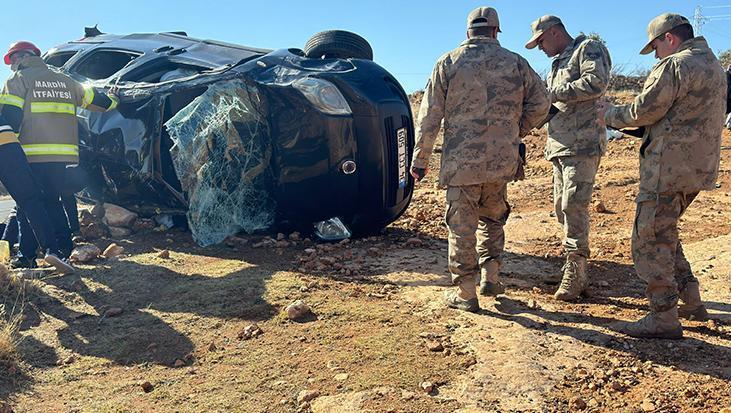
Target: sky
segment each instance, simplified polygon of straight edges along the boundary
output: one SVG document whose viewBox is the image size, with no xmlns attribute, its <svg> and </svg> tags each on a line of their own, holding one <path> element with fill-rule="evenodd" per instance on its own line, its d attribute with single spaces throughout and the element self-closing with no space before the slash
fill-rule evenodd
<svg viewBox="0 0 731 413">
<path fill-rule="evenodd" d="M 346 1 L 342 0 L 198 1 L 187 0 L 167 1 L 150 0 L 102 1 L 77 0 L 69 2 L 26 0 L 3 3 L 3 27 L 0 33 L 0 47 L 5 48 L 16 40 L 34 41 L 43 52 L 56 45 L 82 37 L 84 27 L 96 25 L 105 33 L 123 34 L 144 32 L 185 31 L 192 37 L 217 40 L 270 49 L 297 47 L 302 48 L 311 35 L 322 30 L 341 29 L 356 32 L 368 40 L 374 51 L 374 60 L 393 74 L 409 93 L 424 87 L 436 60 L 465 39 L 466 17 L 474 7 L 491 6 L 497 9 L 501 23 L 500 41 L 503 46 L 524 56 L 538 73 L 546 73 L 550 66 L 550 59 L 537 49 L 528 50 L 523 47 L 530 35 L 530 23 L 546 13 L 560 16 L 571 34 L 597 32 L 605 39 L 615 67 L 627 73 L 650 69 L 654 63 L 653 57 L 637 54 L 645 43 L 647 22 L 663 12 L 680 13 L 692 20 L 696 6 L 701 5 L 705 16 L 731 15 L 731 0 L 708 0 L 701 3 L 675 0 L 658 1 L 628 0 L 600 1 L 504 1 L 484 2 L 469 0 L 390 0 Z M 702 34 L 715 52 L 731 49 L 731 20 L 712 19 L 703 26 Z M 0 77 L 5 80 L 10 74 L 8 66 L 0 65 Z"/>
</svg>

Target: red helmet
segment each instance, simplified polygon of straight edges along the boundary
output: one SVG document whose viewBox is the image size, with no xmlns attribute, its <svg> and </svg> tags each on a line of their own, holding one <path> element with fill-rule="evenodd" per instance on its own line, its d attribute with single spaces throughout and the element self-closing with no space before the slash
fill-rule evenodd
<svg viewBox="0 0 731 413">
<path fill-rule="evenodd" d="M 41 53 L 39 48 L 32 43 L 27 41 L 19 41 L 10 45 L 7 53 L 5 54 L 4 59 L 5 64 L 9 65 L 11 64 L 10 57 L 13 53 L 24 51 L 28 51 L 33 53 L 37 56 L 40 56 Z"/>
</svg>

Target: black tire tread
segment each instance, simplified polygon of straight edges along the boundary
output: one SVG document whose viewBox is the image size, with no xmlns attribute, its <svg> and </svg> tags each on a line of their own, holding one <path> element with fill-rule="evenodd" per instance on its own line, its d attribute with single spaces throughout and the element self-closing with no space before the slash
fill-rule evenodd
<svg viewBox="0 0 731 413">
<path fill-rule="evenodd" d="M 306 56 L 312 58 L 320 58 L 324 55 L 341 58 L 355 58 L 360 59 L 373 60 L 373 52 L 371 47 L 367 41 L 362 37 L 354 33 L 341 30 L 330 30 L 317 33 L 309 39 L 304 48 Z"/>
</svg>

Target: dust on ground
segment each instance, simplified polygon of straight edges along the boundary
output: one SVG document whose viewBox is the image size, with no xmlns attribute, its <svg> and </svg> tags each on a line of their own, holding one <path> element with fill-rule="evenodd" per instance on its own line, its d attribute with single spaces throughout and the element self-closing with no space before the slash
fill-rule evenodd
<svg viewBox="0 0 731 413">
<path fill-rule="evenodd" d="M 200 248 L 186 232 L 146 230 L 114 242 L 126 248 L 123 257 L 83 264 L 77 274 L 60 277 L 43 270 L 26 272 L 34 287 L 28 290 L 23 315 L 20 365 L 0 367 L 0 399 L 14 412 L 230 412 L 449 412 L 508 411 L 669 412 L 718 412 L 731 406 L 731 134 L 724 135 L 718 190 L 701 193 L 680 222 L 681 236 L 713 320 L 706 322 L 684 321 L 685 339 L 676 341 L 627 339 L 608 328 L 612 321 L 638 319 L 646 310 L 642 284 L 632 268 L 629 245 L 638 181 L 638 140 L 626 138 L 611 142 L 598 174 L 594 197 L 591 219 L 590 297 L 573 304 L 552 299 L 562 263 L 561 230 L 551 212 L 551 165 L 542 159 L 543 131 L 526 138 L 529 156 L 526 180 L 509 185 L 512 210 L 506 229 L 504 280 L 509 291 L 499 298 L 480 298 L 481 313 L 469 314 L 445 308 L 439 297 L 450 282 L 446 268 L 446 229 L 443 223 L 444 193 L 436 187 L 439 154 L 433 156 L 430 175 L 417 186 L 411 208 L 380 236 L 334 244 L 317 244 L 288 234 L 272 239 L 250 237 L 216 247 Z M 294 300 L 303 300 L 312 310 L 306 317 L 291 321 L 283 311 Z M 100 238 L 95 243 L 103 250 L 113 240 Z"/>
</svg>

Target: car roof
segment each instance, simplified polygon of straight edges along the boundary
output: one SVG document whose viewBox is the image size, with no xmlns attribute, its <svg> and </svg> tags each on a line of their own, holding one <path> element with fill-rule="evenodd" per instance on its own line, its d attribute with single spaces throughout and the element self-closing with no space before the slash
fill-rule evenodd
<svg viewBox="0 0 731 413">
<path fill-rule="evenodd" d="M 138 33 L 126 35 L 102 34 L 86 37 L 60 45 L 49 50 L 46 54 L 54 54 L 59 52 L 76 51 L 83 51 L 84 54 L 96 49 L 116 49 L 136 52 L 149 55 L 159 52 L 163 47 L 165 51 L 177 50 L 184 51 L 180 56 L 206 62 L 216 66 L 264 55 L 272 50 L 240 45 L 212 40 L 206 40 L 190 37 L 181 32 L 167 32 L 165 33 Z"/>
</svg>

